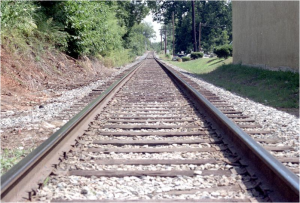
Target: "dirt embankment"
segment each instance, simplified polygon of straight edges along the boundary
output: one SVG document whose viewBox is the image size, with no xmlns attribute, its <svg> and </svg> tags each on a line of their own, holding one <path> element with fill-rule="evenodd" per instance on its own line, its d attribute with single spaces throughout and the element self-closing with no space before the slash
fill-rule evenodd
<svg viewBox="0 0 300 203">
<path fill-rule="evenodd" d="M 85 56 L 83 59 L 77 60 L 60 52 L 53 50 L 48 50 L 39 56 L 33 53 L 25 56 L 12 53 L 3 47 L 1 47 L 1 111 L 14 110 L 28 110 L 30 107 L 43 104 L 43 102 L 54 96 L 58 96 L 55 90 L 64 89 L 71 89 L 85 85 L 91 82 L 111 75 L 116 70 L 112 68 L 106 68 L 99 60 L 91 60 Z M 51 89 L 54 91 L 44 91 Z"/>
</svg>

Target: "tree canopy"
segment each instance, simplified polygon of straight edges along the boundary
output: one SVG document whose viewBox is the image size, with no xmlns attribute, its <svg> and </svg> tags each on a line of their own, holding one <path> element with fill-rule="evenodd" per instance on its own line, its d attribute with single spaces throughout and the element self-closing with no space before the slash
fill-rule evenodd
<svg viewBox="0 0 300 203">
<path fill-rule="evenodd" d="M 4 42 L 12 44 L 19 43 L 15 39 L 17 38 L 24 42 L 23 45 L 30 44 L 51 45 L 62 50 L 73 57 L 88 56 L 94 56 L 98 55 L 105 56 L 115 53 L 121 54 L 123 52 L 127 54 L 131 52 L 135 54 L 142 54 L 150 43 L 149 39 L 153 35 L 154 31 L 150 25 L 141 22 L 149 12 L 146 2 L 138 1 L 68 1 L 38 1 L 34 2 L 26 1 L 5 1 L 1 3 L 2 23 L 1 37 Z"/>
<path fill-rule="evenodd" d="M 195 0 L 195 21 L 196 25 L 197 47 L 199 47 L 199 24 L 202 23 L 201 36 L 201 47 L 206 51 L 212 51 L 214 47 L 229 43 L 232 39 L 232 21 L 231 2 L 227 3 L 227 1 L 199 1 Z M 155 15 L 154 20 L 165 24 L 169 33 L 171 33 L 170 26 L 172 22 L 172 14 L 174 11 L 175 21 L 175 51 L 177 52 L 181 51 L 190 52 L 193 46 L 192 19 L 192 5 L 191 1 L 159 1 L 150 2 L 149 7 Z"/>
<path fill-rule="evenodd" d="M 1 2 L 2 25 L 1 34 L 3 43 L 9 44 L 13 47 L 33 47 L 52 46 L 61 50 L 74 57 L 99 55 L 104 56 L 110 56 L 115 53 L 122 54 L 128 54 L 132 57 L 137 54 L 142 54 L 145 50 L 151 46 L 150 38 L 154 36 L 154 31 L 151 25 L 141 22 L 152 10 L 155 20 L 163 24 L 163 28 L 167 30 L 168 49 L 172 51 L 172 14 L 174 11 L 175 21 L 175 52 L 181 51 L 190 52 L 193 46 L 192 35 L 192 6 L 191 1 L 165 1 L 161 0 L 153 1 L 140 1 L 136 0 L 118 1 L 69 1 L 5 1 Z M 231 3 L 226 1 L 197 1 L 195 3 L 195 17 L 197 42 L 199 34 L 199 23 L 202 22 L 201 41 L 201 47 L 206 51 L 212 51 L 214 47 L 232 42 L 231 7 Z"/>
</svg>

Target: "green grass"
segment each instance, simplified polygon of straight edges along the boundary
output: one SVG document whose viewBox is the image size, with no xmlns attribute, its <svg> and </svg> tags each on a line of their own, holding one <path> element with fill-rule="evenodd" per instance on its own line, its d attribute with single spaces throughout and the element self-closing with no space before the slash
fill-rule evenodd
<svg viewBox="0 0 300 203">
<path fill-rule="evenodd" d="M 172 57 L 170 54 L 169 57 L 163 53 L 160 53 L 159 56 L 160 59 L 167 61 L 171 61 Z"/>
<path fill-rule="evenodd" d="M 219 67 L 220 65 L 232 63 L 232 57 L 231 57 L 227 59 L 221 59 L 214 57 L 216 58 L 205 58 L 194 60 L 189 61 L 185 62 L 169 61 L 172 64 L 182 68 L 192 73 L 198 74 L 207 73 L 212 71 Z"/>
<path fill-rule="evenodd" d="M 33 150 L 28 150 L 18 149 L 12 150 L 4 149 L 1 154 L 1 168 L 0 166 L 1 171 L 1 175 L 7 172 L 10 168 L 16 164 L 23 158 L 31 152 Z"/>
<path fill-rule="evenodd" d="M 299 108 L 299 74 L 297 73 L 278 71 L 272 71 L 251 67 L 252 68 L 246 66 L 230 64 L 232 58 L 228 58 L 227 60 L 223 60 L 215 58 L 206 58 L 185 62 L 169 62 L 192 73 L 208 82 L 247 98 L 266 105 L 277 108 Z"/>
</svg>

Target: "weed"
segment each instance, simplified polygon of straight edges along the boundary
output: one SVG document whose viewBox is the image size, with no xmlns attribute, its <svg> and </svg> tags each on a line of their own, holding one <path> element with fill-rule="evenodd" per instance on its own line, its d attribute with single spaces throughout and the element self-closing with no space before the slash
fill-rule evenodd
<svg viewBox="0 0 300 203">
<path fill-rule="evenodd" d="M 43 184 L 43 186 L 46 186 L 48 183 L 50 179 L 49 175 L 44 181 Z"/>
<path fill-rule="evenodd" d="M 1 170 L 1 174 L 3 174 L 9 170 L 10 168 L 16 164 L 23 158 L 32 151 L 32 149 L 26 150 L 20 148 L 18 149 L 11 150 L 5 149 L 2 151 L 0 159 L 1 159 L 1 167 L 0 165 Z"/>
</svg>

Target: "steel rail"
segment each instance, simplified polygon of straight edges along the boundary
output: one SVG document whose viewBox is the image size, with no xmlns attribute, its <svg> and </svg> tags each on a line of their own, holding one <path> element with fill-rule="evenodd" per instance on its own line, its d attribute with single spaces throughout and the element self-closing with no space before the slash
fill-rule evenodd
<svg viewBox="0 0 300 203">
<path fill-rule="evenodd" d="M 114 92 L 127 81 L 144 62 L 144 60 L 135 65 L 133 69 L 119 80 L 115 82 L 100 95 L 62 127 L 52 135 L 44 142 L 3 175 L 1 177 L 1 200 L 6 202 L 7 201 L 19 201 L 23 194 L 25 192 L 29 192 L 32 190 L 28 188 L 24 191 L 24 186 L 28 184 L 28 181 L 33 180 L 36 173 L 33 173 L 32 171 L 34 167 L 40 169 L 34 169 L 39 171 L 41 170 L 48 169 L 41 163 L 48 159 L 54 159 L 49 155 L 54 148 L 56 149 L 59 144 L 69 136 L 70 132 L 74 131 L 75 127 L 81 122 L 88 117 L 91 113 L 95 111 L 96 107 L 100 104 L 113 92 Z M 53 169 L 52 165 L 47 171 L 43 176 L 49 175 Z M 58 158 L 62 156 L 59 152 L 54 152 Z M 29 183 L 30 187 L 33 185 Z M 56 157 L 56 162 L 58 160 Z"/>
<path fill-rule="evenodd" d="M 183 86 L 185 91 L 195 100 L 192 101 L 198 102 L 198 107 L 205 110 L 209 116 L 213 118 L 213 122 L 220 126 L 229 137 L 224 138 L 232 145 L 239 150 L 235 150 L 241 158 L 246 157 L 250 161 L 247 163 L 249 172 L 254 170 L 258 178 L 265 181 L 262 183 L 267 183 L 267 187 L 272 190 L 270 196 L 272 197 L 272 201 L 279 202 L 299 202 L 299 178 L 266 150 L 261 146 L 239 127 L 233 122 L 200 93 L 189 84 L 175 71 L 167 65 L 161 63 L 156 57 L 156 60 L 179 85 Z"/>
</svg>

